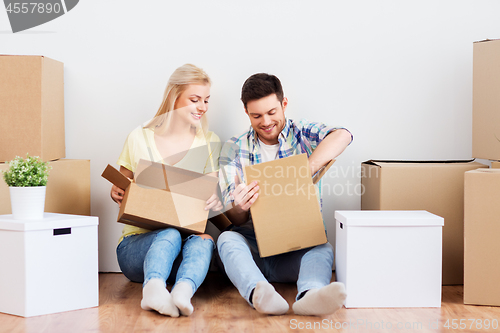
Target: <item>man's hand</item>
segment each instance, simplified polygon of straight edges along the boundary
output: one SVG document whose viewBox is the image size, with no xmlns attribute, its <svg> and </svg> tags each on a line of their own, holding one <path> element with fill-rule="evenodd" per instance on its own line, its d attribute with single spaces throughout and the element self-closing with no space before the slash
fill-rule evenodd
<svg viewBox="0 0 500 333">
<path fill-rule="evenodd" d="M 207 200 L 205 210 L 207 211 L 211 209 L 213 211 L 221 211 L 223 208 L 223 206 L 218 197 L 215 193 Z"/>
<path fill-rule="evenodd" d="M 254 181 L 248 185 L 244 183 L 240 183 L 239 177 L 236 174 L 235 179 L 235 189 L 232 193 L 234 200 L 233 206 L 237 211 L 242 212 L 248 212 L 248 211 L 252 205 L 257 199 L 259 195 L 258 191 L 259 187 L 257 181 Z"/>
<path fill-rule="evenodd" d="M 123 196 L 125 192 L 124 190 L 120 188 L 113 184 L 110 195 L 113 200 L 114 201 L 118 203 L 119 207 L 121 207 L 121 203 L 123 199 Z"/>
</svg>

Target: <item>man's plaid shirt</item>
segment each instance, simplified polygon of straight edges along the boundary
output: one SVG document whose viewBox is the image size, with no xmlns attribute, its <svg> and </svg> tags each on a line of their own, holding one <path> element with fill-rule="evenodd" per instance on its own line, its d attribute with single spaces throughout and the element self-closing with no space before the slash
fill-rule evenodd
<svg viewBox="0 0 500 333">
<path fill-rule="evenodd" d="M 221 152 L 219 162 L 220 166 L 219 177 L 219 182 L 222 194 L 223 204 L 226 206 L 234 201 L 231 194 L 235 187 L 235 177 L 238 173 L 240 179 L 244 179 L 242 167 L 257 164 L 262 162 L 262 158 L 260 150 L 260 145 L 254 130 L 251 126 L 249 130 L 238 137 L 234 137 L 228 140 L 224 145 Z M 290 119 L 286 119 L 284 128 L 278 136 L 279 144 L 278 158 L 282 158 L 294 155 L 305 153 L 309 157 L 321 141 L 330 133 L 337 129 L 341 129 L 343 127 L 331 127 L 321 123 L 303 121 L 297 122 Z M 321 181 L 317 183 L 319 194 L 321 204 Z"/>
</svg>

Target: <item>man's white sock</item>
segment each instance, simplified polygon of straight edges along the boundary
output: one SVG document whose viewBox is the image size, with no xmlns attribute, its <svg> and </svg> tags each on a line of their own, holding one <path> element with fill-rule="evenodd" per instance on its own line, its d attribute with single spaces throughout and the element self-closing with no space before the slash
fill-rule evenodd
<svg viewBox="0 0 500 333">
<path fill-rule="evenodd" d="M 155 278 L 149 280 L 143 288 L 143 297 L 141 303 L 142 309 L 147 310 L 155 310 L 161 314 L 166 315 L 173 317 L 179 317 L 179 312 L 176 306 L 173 301 L 171 296 L 165 286 L 165 282 L 160 279 Z"/>
<path fill-rule="evenodd" d="M 276 315 L 280 315 L 284 314 L 289 310 L 289 306 L 286 300 L 278 293 L 276 291 L 272 285 L 266 281 L 259 281 L 256 286 L 253 293 L 252 300 L 253 305 L 256 310 L 261 313 L 265 314 Z"/>
<path fill-rule="evenodd" d="M 319 316 L 332 314 L 343 306 L 346 296 L 345 287 L 343 283 L 338 282 L 334 282 L 319 289 L 312 289 L 306 292 L 306 294 L 299 300 L 293 304 L 294 313 L 298 315 L 312 315 Z"/>
<path fill-rule="evenodd" d="M 191 303 L 191 299 L 193 295 L 193 290 L 191 285 L 187 282 L 180 282 L 175 285 L 172 291 L 172 296 L 174 304 L 176 305 L 182 315 L 187 316 L 191 315 L 194 309 Z"/>
</svg>

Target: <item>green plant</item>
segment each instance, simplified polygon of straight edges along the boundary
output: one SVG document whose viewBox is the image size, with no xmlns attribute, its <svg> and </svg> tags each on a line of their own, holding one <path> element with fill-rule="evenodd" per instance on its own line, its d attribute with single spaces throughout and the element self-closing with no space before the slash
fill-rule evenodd
<svg viewBox="0 0 500 333">
<path fill-rule="evenodd" d="M 8 186 L 15 187 L 23 187 L 46 186 L 48 178 L 48 170 L 52 168 L 45 162 L 41 161 L 38 156 L 31 157 L 27 154 L 26 160 L 18 156 L 13 160 L 9 162 L 9 167 L 8 171 L 4 171 L 3 174 L 4 179 Z"/>
</svg>

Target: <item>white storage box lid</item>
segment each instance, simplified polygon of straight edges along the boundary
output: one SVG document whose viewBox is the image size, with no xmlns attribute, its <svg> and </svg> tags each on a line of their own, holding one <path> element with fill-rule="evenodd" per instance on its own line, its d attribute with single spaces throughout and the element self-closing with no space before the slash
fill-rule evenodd
<svg viewBox="0 0 500 333">
<path fill-rule="evenodd" d="M 44 218 L 39 220 L 17 220 L 13 218 L 13 215 L 0 215 L 0 230 L 21 231 L 46 230 L 53 229 L 98 225 L 98 217 L 64 214 L 48 213 L 44 213 Z"/>
<path fill-rule="evenodd" d="M 335 211 L 335 219 L 346 226 L 370 226 L 374 227 L 379 226 L 444 226 L 444 219 L 436 215 L 426 211 L 397 211 L 364 210 L 360 211 Z"/>
</svg>

